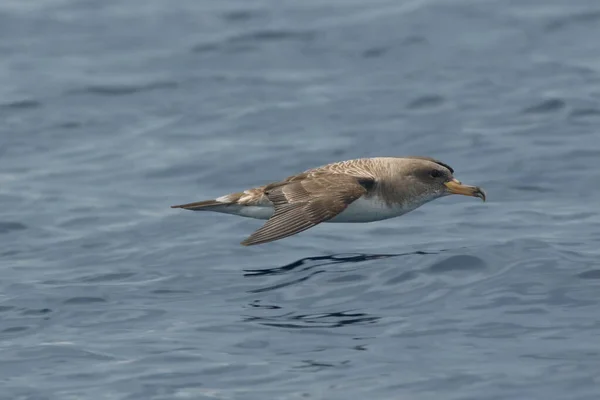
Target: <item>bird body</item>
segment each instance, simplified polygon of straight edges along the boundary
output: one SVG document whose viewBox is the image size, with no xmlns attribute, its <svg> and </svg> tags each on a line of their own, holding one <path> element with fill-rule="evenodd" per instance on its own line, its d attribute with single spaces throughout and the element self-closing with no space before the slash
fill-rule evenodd
<svg viewBox="0 0 600 400">
<path fill-rule="evenodd" d="M 397 217 L 409 212 L 434 199 L 452 194 L 460 194 L 479 197 L 485 200 L 485 194 L 479 187 L 463 185 L 453 177 L 453 169 L 446 164 L 429 157 L 378 157 L 342 161 L 311 169 L 278 182 L 219 197 L 215 199 L 173 206 L 171 207 L 199 211 L 212 211 L 269 221 L 241 244 L 248 245 L 270 242 L 298 233 L 322 222 L 372 222 Z"/>
<path fill-rule="evenodd" d="M 346 209 L 331 219 L 323 222 L 328 223 L 367 222 L 378 221 L 399 216 L 404 214 L 412 210 L 400 205 L 396 205 L 389 207 L 384 203 L 376 198 L 361 197 L 348 205 Z M 275 210 L 273 204 L 270 202 L 264 205 L 241 205 L 234 203 L 229 205 L 224 198 L 224 204 L 199 208 L 195 211 L 213 211 L 221 213 L 230 214 L 262 220 L 267 220 L 271 218 Z"/>
</svg>

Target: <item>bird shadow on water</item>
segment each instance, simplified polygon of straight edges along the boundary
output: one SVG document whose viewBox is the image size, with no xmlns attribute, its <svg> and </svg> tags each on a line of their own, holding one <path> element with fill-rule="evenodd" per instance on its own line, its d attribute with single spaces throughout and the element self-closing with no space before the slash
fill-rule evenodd
<svg viewBox="0 0 600 400">
<path fill-rule="evenodd" d="M 280 276 L 284 278 L 292 274 L 293 278 L 266 286 L 248 291 L 253 294 L 269 292 L 298 284 L 327 271 L 324 267 L 336 265 L 350 265 L 375 260 L 414 256 L 437 254 L 446 250 L 441 250 L 432 252 L 418 251 L 394 254 L 366 254 L 362 253 L 352 254 L 335 254 L 320 256 L 306 257 L 284 265 L 272 268 L 256 269 L 244 269 L 244 276 L 250 278 Z M 294 312 L 288 312 L 277 315 L 245 316 L 244 321 L 272 327 L 297 329 L 308 328 L 333 328 L 354 325 L 372 324 L 378 321 L 381 317 L 353 310 L 342 310 L 331 312 L 308 314 L 298 314 Z M 285 307 L 279 305 L 265 304 L 260 300 L 255 300 L 248 304 L 250 308 L 268 313 L 280 311 Z"/>
<path fill-rule="evenodd" d="M 367 261 L 415 255 L 424 255 L 437 254 L 447 250 L 441 250 L 433 252 L 418 251 L 394 254 L 378 254 L 350 253 L 334 254 L 322 256 L 305 257 L 285 265 L 271 268 L 259 269 L 244 269 L 244 277 L 272 276 L 287 274 L 297 270 L 304 272 L 312 270 L 318 267 L 330 265 L 347 264 L 359 263 Z M 267 288 L 263 289 L 258 289 L 249 292 L 260 292 L 267 291 L 270 289 Z M 320 270 L 315 273 L 325 272 L 326 271 Z M 306 276 L 303 280 L 309 279 Z M 277 288 L 273 287 L 271 290 Z"/>
</svg>

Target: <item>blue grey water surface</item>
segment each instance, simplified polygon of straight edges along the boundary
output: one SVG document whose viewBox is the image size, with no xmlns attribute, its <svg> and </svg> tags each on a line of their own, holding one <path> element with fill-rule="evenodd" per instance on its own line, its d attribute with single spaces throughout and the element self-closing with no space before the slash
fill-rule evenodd
<svg viewBox="0 0 600 400">
<path fill-rule="evenodd" d="M 177 0 L 5 0 L 0 3 L 0 399 L 112 399 L 409 399 L 413 400 L 600 399 L 600 241 L 600 3 L 596 0 L 417 0 Z M 238 244 L 263 221 L 169 209 L 172 204 L 210 198 L 279 179 L 308 168 L 339 160 L 382 155 L 429 155 L 453 165 L 460 180 L 486 188 L 489 202 L 457 196 L 437 200 L 403 217 L 371 224 L 325 224 L 283 241 L 247 248 Z"/>
</svg>

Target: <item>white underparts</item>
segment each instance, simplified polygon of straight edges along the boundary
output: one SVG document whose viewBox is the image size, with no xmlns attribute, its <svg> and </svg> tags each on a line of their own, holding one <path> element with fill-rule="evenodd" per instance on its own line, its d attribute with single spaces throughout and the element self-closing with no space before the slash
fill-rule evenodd
<svg viewBox="0 0 600 400">
<path fill-rule="evenodd" d="M 214 211 L 222 213 L 231 214 L 245 217 L 258 219 L 265 220 L 269 219 L 272 215 L 274 211 L 273 207 L 250 206 L 246 206 L 234 204 L 211 207 L 210 211 Z"/>
<path fill-rule="evenodd" d="M 332 219 L 326 222 L 338 223 L 351 222 L 369 222 L 382 220 L 397 217 L 415 209 L 424 203 L 411 205 L 407 207 L 399 205 L 391 207 L 384 203 L 373 198 L 359 198 L 353 202 L 343 211 Z M 258 219 L 265 220 L 269 219 L 273 213 L 273 207 L 267 206 L 246 206 L 234 204 L 225 204 L 221 206 L 215 206 L 207 208 L 208 211 L 212 211 L 229 214 Z M 226 196 L 215 199 L 218 201 L 226 201 Z"/>
<path fill-rule="evenodd" d="M 330 222 L 338 223 L 347 222 L 369 222 L 382 220 L 396 217 L 402 215 L 411 210 L 398 205 L 389 207 L 386 203 L 380 201 L 375 198 L 366 198 L 362 197 L 349 204 L 346 209 L 329 221 Z"/>
</svg>

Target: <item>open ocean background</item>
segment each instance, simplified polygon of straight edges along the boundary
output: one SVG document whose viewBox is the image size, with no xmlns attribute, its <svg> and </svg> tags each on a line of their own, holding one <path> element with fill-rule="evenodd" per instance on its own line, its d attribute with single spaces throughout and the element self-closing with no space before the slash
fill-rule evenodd
<svg viewBox="0 0 600 400">
<path fill-rule="evenodd" d="M 3 0 L 0 4 L 0 400 L 250 399 L 597 400 L 600 396 L 600 2 L 596 0 L 371 0 Z M 285 240 L 246 249 L 238 244 L 263 221 L 170 209 L 169 205 L 210 198 L 273 181 L 335 160 L 388 155 L 429 155 L 452 165 L 461 181 L 485 188 L 489 202 L 458 196 L 438 200 L 400 218 L 371 224 L 325 224 Z"/>
</svg>

